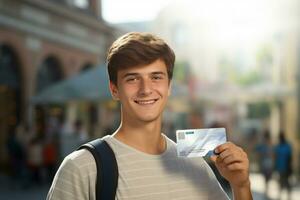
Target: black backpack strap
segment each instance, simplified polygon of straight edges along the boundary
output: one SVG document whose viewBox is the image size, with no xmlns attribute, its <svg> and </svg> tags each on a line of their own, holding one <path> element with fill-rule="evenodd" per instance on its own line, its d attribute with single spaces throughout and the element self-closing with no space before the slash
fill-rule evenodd
<svg viewBox="0 0 300 200">
<path fill-rule="evenodd" d="M 78 148 L 81 149 L 86 149 L 90 151 L 94 158 L 96 163 L 97 168 L 96 191 L 96 200 L 114 200 L 116 195 L 116 191 L 118 183 L 118 168 L 117 163 L 114 152 L 113 152 L 111 148 L 107 143 L 107 142 L 102 139 L 97 139 L 82 145 Z"/>
</svg>

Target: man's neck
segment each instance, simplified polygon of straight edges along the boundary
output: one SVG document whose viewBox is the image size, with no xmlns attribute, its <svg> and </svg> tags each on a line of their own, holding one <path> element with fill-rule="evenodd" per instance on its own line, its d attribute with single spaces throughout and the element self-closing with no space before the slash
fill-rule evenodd
<svg viewBox="0 0 300 200">
<path fill-rule="evenodd" d="M 166 147 L 165 140 L 165 139 L 161 133 L 161 122 L 155 121 L 153 122 L 145 123 L 138 125 L 137 124 L 133 125 L 129 123 L 121 123 L 120 127 L 119 128 L 115 133 L 113 136 L 120 141 L 140 151 L 150 154 L 160 154 L 164 152 Z"/>
</svg>

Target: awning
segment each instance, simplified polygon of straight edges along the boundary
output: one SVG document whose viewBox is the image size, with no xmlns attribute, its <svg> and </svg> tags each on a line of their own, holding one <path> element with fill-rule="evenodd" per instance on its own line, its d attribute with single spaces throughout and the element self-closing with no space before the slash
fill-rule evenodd
<svg viewBox="0 0 300 200">
<path fill-rule="evenodd" d="M 35 104 L 63 103 L 70 101 L 95 101 L 106 100 L 111 99 L 111 95 L 109 89 L 109 81 L 105 65 L 101 65 L 79 74 L 75 76 L 65 80 L 59 82 L 40 92 L 40 93 L 33 97 L 31 102 Z"/>
</svg>

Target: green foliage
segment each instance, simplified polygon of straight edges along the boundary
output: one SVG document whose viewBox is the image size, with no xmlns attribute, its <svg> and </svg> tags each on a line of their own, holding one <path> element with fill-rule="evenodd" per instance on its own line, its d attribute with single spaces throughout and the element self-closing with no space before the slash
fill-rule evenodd
<svg viewBox="0 0 300 200">
<path fill-rule="evenodd" d="M 177 61 L 175 64 L 173 75 L 173 80 L 177 81 L 181 83 L 187 83 L 187 82 L 189 79 L 191 74 L 190 70 L 190 66 L 188 62 L 182 61 Z"/>
<path fill-rule="evenodd" d="M 262 76 L 258 71 L 254 69 L 246 71 L 238 70 L 240 69 L 236 66 L 239 64 L 233 62 L 233 61 L 225 57 L 223 57 L 220 61 L 220 69 L 223 76 L 224 77 L 229 81 L 235 84 L 242 86 L 247 86 L 255 84 L 261 81 L 262 81 L 263 77 Z"/>
<path fill-rule="evenodd" d="M 241 75 L 236 75 L 235 80 L 236 78 L 235 82 L 239 85 L 243 86 L 247 86 L 251 85 L 256 84 L 261 81 L 262 81 L 262 77 L 261 77 L 260 73 L 256 72 L 258 71 L 252 70 L 254 71 L 251 71 L 245 74 Z"/>
<path fill-rule="evenodd" d="M 256 57 L 257 61 L 261 64 L 267 64 L 272 63 L 273 59 L 272 53 L 272 49 L 270 45 L 265 45 L 261 47 L 257 52 Z"/>
</svg>

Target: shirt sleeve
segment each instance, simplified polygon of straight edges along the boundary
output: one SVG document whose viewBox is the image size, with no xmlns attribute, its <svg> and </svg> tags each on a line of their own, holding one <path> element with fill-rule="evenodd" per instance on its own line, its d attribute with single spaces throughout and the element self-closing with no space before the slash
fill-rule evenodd
<svg viewBox="0 0 300 200">
<path fill-rule="evenodd" d="M 68 199 L 77 200 L 88 200 L 89 198 L 89 186 L 87 176 L 83 174 L 86 173 L 77 166 L 75 161 L 68 156 L 67 156 L 62 163 L 57 172 L 54 178 L 51 186 L 47 196 L 47 200 L 64 200 Z"/>
</svg>

